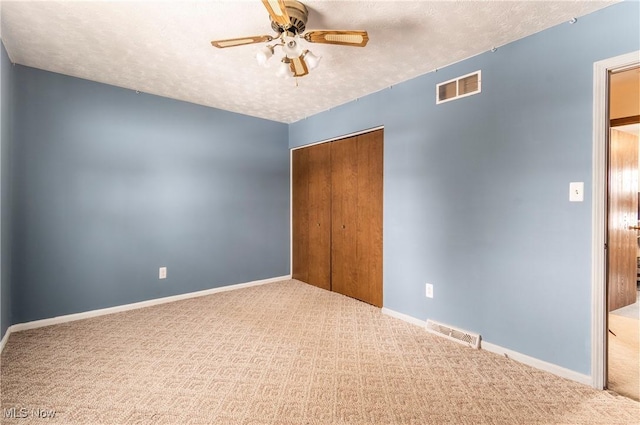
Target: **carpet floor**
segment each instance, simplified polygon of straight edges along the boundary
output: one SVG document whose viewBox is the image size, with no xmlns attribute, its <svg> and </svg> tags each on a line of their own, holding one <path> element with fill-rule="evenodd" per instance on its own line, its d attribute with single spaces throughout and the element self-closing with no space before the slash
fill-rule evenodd
<svg viewBox="0 0 640 425">
<path fill-rule="evenodd" d="M 640 417 L 640 403 L 605 391 L 598 391 L 485 351 L 467 348 L 425 332 L 422 328 L 385 315 L 372 306 L 295 281 L 290 280 L 12 334 L 1 356 L 1 396 L 4 424 L 249 424 L 610 424 L 637 424 Z"/>
</svg>

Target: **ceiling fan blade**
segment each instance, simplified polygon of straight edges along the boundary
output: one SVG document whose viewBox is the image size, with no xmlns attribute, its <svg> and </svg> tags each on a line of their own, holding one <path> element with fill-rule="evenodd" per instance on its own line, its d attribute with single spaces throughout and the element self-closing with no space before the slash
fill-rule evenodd
<svg viewBox="0 0 640 425">
<path fill-rule="evenodd" d="M 307 65 L 304 60 L 302 56 L 296 58 L 290 59 L 290 67 L 295 77 L 300 77 L 308 74 L 309 73 Z"/>
<path fill-rule="evenodd" d="M 365 47 L 369 39 L 367 31 L 333 30 L 313 30 L 304 34 L 304 38 L 309 42 L 314 43 L 333 44 L 358 47 Z"/>
<path fill-rule="evenodd" d="M 284 28 L 288 28 L 291 24 L 290 18 L 286 10 L 286 7 L 283 0 L 262 0 L 263 3 L 270 15 L 272 20 Z"/>
<path fill-rule="evenodd" d="M 222 40 L 215 40 L 210 43 L 215 47 L 220 48 L 224 48 L 264 42 L 269 42 L 273 40 L 273 36 L 265 35 L 263 36 L 257 36 L 238 38 Z"/>
</svg>

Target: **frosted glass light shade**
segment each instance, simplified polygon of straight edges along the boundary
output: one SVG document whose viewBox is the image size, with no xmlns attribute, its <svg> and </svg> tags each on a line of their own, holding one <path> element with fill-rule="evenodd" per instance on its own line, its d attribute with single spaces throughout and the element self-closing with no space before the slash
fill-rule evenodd
<svg viewBox="0 0 640 425">
<path fill-rule="evenodd" d="M 256 54 L 256 58 L 259 65 L 266 67 L 268 64 L 268 60 L 272 57 L 273 53 L 273 49 L 269 46 L 265 46 L 259 50 Z"/>
<path fill-rule="evenodd" d="M 310 71 L 316 68 L 317 68 L 322 57 L 321 56 L 317 56 L 310 51 L 306 51 L 303 58 L 307 65 Z"/>
<path fill-rule="evenodd" d="M 293 72 L 291 71 L 290 64 L 289 62 L 283 62 L 285 61 L 281 62 L 276 73 L 277 76 L 282 78 L 286 78 L 293 77 Z"/>
</svg>

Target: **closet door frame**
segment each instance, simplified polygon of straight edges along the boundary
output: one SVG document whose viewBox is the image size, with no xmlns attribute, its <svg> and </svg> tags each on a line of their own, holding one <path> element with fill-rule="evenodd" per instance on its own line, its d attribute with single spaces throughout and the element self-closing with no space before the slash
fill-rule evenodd
<svg viewBox="0 0 640 425">
<path fill-rule="evenodd" d="M 374 127 L 351 133 L 346 134 L 331 138 L 295 147 L 290 149 L 290 156 L 289 160 L 290 168 L 290 242 L 290 273 L 293 274 L 293 151 L 324 143 L 327 143 L 364 134 L 384 129 L 384 125 L 375 127 Z M 383 291 L 384 289 L 384 281 L 383 283 Z M 384 255 L 383 260 L 384 262 Z"/>
</svg>

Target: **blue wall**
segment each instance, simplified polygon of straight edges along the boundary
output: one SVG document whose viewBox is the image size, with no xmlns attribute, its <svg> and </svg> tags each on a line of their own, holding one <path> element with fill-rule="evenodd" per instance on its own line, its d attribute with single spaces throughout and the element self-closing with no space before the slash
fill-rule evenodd
<svg viewBox="0 0 640 425">
<path fill-rule="evenodd" d="M 287 125 L 145 94 L 17 65 L 15 71 L 14 233 L 13 256 L 13 324 L 289 274 L 289 186 Z M 168 279 L 158 280 L 158 267 L 168 266 Z"/>
<path fill-rule="evenodd" d="M 11 164 L 11 158 L 13 142 L 13 106 L 14 70 L 3 44 L 0 41 L 0 99 L 1 103 L 0 108 L 0 339 L 4 337 L 6 330 L 11 324 L 12 317 L 11 310 L 11 235 L 12 228 L 11 223 L 12 210 L 11 193 L 12 189 Z"/>
<path fill-rule="evenodd" d="M 590 278 L 593 75 L 593 62 L 639 49 L 639 6 L 637 1 L 615 5 L 579 19 L 575 25 L 564 24 L 456 64 L 298 122 L 289 126 L 290 148 L 384 124 L 384 307 L 424 320 L 429 318 L 480 333 L 486 341 L 586 374 L 590 374 L 591 284 Z M 435 84 L 482 69 L 482 93 L 439 105 L 435 104 Z M 569 203 L 568 190 L 571 181 L 585 181 L 586 194 L 584 203 Z M 434 300 L 424 296 L 426 282 L 434 284 Z"/>
</svg>

